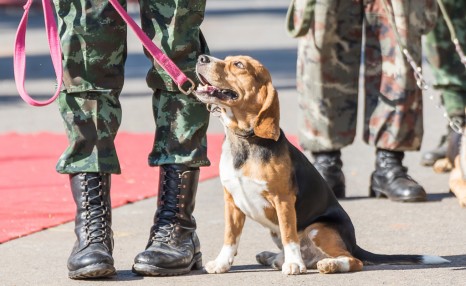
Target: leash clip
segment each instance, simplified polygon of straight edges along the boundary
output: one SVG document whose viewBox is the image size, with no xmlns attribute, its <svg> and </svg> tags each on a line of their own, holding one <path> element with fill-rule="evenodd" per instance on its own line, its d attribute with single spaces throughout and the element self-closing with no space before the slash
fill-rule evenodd
<svg viewBox="0 0 466 286">
<path fill-rule="evenodd" d="M 212 104 L 207 104 L 206 107 L 209 112 L 214 116 L 216 117 L 220 117 L 221 113 L 221 108 L 219 106 Z"/>
<path fill-rule="evenodd" d="M 178 87 L 181 92 L 186 95 L 188 95 L 192 93 L 195 88 L 195 84 L 191 79 L 187 78 L 187 82 L 188 80 L 191 85 L 187 90 L 184 90 L 181 84 L 178 84 Z"/>
</svg>

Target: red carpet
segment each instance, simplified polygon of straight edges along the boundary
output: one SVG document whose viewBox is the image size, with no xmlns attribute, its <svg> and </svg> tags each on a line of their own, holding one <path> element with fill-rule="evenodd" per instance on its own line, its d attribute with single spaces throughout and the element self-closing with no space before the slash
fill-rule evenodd
<svg viewBox="0 0 466 286">
<path fill-rule="evenodd" d="M 8 133 L 0 136 L 0 243 L 51 227 L 74 219 L 75 206 L 69 189 L 68 176 L 55 173 L 55 165 L 58 158 L 67 145 L 66 136 L 48 133 L 30 134 Z M 152 145 L 153 139 L 153 134 L 132 134 L 120 132 L 115 140 L 123 174 L 112 176 L 112 206 L 116 207 L 156 195 L 158 176 L 158 168 L 150 168 L 147 164 L 147 157 Z M 218 176 L 218 165 L 223 134 L 208 136 L 208 155 L 212 165 L 201 169 L 201 181 Z"/>
<path fill-rule="evenodd" d="M 55 165 L 58 158 L 67 145 L 67 140 L 65 135 L 54 134 L 50 133 L 24 134 L 9 133 L 0 135 L 0 244 L 7 241 L 73 220 L 75 208 L 69 188 L 68 176 L 55 173 Z M 112 176 L 112 206 L 116 207 L 156 195 L 158 176 L 158 168 L 150 168 L 147 164 L 147 157 L 152 145 L 153 139 L 153 134 L 133 134 L 122 132 L 116 137 L 116 144 L 123 174 Z M 201 181 L 218 176 L 218 170 L 223 134 L 209 135 L 208 136 L 208 155 L 212 165 L 201 169 Z M 290 136 L 289 140 L 296 145 L 296 138 Z"/>
</svg>

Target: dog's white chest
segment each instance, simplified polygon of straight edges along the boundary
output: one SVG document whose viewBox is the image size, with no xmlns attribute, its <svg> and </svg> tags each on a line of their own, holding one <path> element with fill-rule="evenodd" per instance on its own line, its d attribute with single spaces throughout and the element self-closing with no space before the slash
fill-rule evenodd
<svg viewBox="0 0 466 286">
<path fill-rule="evenodd" d="M 263 196 L 263 192 L 267 191 L 268 186 L 266 182 L 244 176 L 241 171 L 235 170 L 233 166 L 233 159 L 230 152 L 222 152 L 220 163 L 220 178 L 223 185 L 232 196 L 237 207 L 247 216 L 277 233 L 279 232 L 278 226 L 269 220 L 266 216 L 264 209 L 273 207 Z"/>
</svg>

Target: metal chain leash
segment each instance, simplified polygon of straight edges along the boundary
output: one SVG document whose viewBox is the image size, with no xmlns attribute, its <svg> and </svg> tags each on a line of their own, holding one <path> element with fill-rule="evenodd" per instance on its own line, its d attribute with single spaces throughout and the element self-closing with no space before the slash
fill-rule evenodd
<svg viewBox="0 0 466 286">
<path fill-rule="evenodd" d="M 466 57 L 460 44 L 455 30 L 451 19 L 449 16 L 442 0 L 437 0 L 438 5 L 449 30 L 451 38 L 451 40 L 455 46 L 456 51 L 462 63 L 466 68 Z"/>
<path fill-rule="evenodd" d="M 397 44 L 399 48 L 412 68 L 417 85 L 422 91 L 426 91 L 430 89 L 430 87 L 427 83 L 423 76 L 421 67 L 417 65 L 417 64 L 411 55 L 409 51 L 405 46 L 402 41 L 398 31 L 396 25 L 393 12 L 387 2 L 387 0 L 382 0 L 383 4 L 389 20 L 391 26 L 396 38 Z M 447 120 L 450 127 L 453 131 L 459 134 L 463 134 L 463 122 L 460 120 L 452 119 L 448 114 L 445 108 L 442 104 L 436 103 L 435 102 L 434 94 L 430 93 L 429 98 L 434 103 L 435 107 L 442 111 L 443 117 Z M 460 57 L 462 63 L 466 65 L 466 57 L 465 57 L 458 40 L 456 37 L 456 34 L 452 34 L 452 40 Z M 442 13 L 446 13 L 443 3 L 440 6 L 441 0 L 437 0 L 440 7 L 443 7 Z M 454 31 L 453 27 L 450 20 L 451 29 Z"/>
</svg>

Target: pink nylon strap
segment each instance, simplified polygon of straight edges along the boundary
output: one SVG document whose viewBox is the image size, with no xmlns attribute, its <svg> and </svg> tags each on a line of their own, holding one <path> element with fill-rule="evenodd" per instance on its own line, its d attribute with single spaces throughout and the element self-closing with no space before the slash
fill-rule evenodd
<svg viewBox="0 0 466 286">
<path fill-rule="evenodd" d="M 33 0 L 29 0 L 24 6 L 25 11 L 18 27 L 15 40 L 14 63 L 14 73 L 17 90 L 24 101 L 33 106 L 44 106 L 49 104 L 57 98 L 61 89 L 63 74 L 62 67 L 61 48 L 58 36 L 57 28 L 50 0 L 42 0 L 46 30 L 48 39 L 50 53 L 57 80 L 57 88 L 53 97 L 45 101 L 37 101 L 30 97 L 25 88 L 26 52 L 25 41 L 29 11 Z"/>
<path fill-rule="evenodd" d="M 30 8 L 33 0 L 28 0 L 24 7 L 25 11 L 18 27 L 15 41 L 14 64 L 14 73 L 17 90 L 24 101 L 33 106 L 44 106 L 49 104 L 55 100 L 60 93 L 63 77 L 63 73 L 60 40 L 59 42 L 58 32 L 51 5 L 50 0 L 42 0 L 46 30 L 47 34 L 50 52 L 57 80 L 57 88 L 55 94 L 49 99 L 45 101 L 37 101 L 30 97 L 25 88 L 26 51 L 25 42 L 28 18 Z M 168 73 L 184 94 L 189 94 L 195 89 L 195 83 L 184 74 L 147 36 L 135 22 L 127 13 L 117 0 L 109 0 L 119 14 L 135 33 L 143 45 L 154 58 L 157 63 Z M 191 86 L 185 91 L 182 86 L 188 81 Z"/>
<path fill-rule="evenodd" d="M 160 50 L 142 30 L 128 14 L 118 1 L 119 0 L 109 0 L 109 1 L 124 20 L 130 27 L 134 32 L 148 52 L 152 55 L 154 59 L 170 76 L 178 86 L 181 92 L 188 94 L 192 92 L 195 87 L 194 83 L 191 79 L 187 78 L 185 74 L 173 63 L 169 57 Z M 182 85 L 189 81 L 191 85 L 188 90 L 183 90 Z"/>
</svg>

